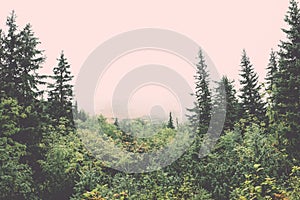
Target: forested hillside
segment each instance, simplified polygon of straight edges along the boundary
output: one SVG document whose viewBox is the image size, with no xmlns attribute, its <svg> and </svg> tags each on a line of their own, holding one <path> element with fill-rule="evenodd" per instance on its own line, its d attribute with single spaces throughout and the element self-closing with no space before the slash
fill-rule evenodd
<svg viewBox="0 0 300 200">
<path fill-rule="evenodd" d="M 270 51 L 269 66 L 264 66 L 268 72 L 264 83 L 259 83 L 257 74 L 246 51 L 241 49 L 240 66 L 240 87 L 238 92 L 234 85 L 234 81 L 224 75 L 212 91 L 209 86 L 210 74 L 207 68 L 206 59 L 201 49 L 199 51 L 195 77 L 195 98 L 194 107 L 187 109 L 189 122 L 177 122 L 170 112 L 168 120 L 159 122 L 154 125 L 145 119 L 134 119 L 129 122 L 125 119 L 115 119 L 114 123 L 109 122 L 103 115 L 92 116 L 78 107 L 73 92 L 71 67 L 63 51 L 59 54 L 51 76 L 38 73 L 44 64 L 46 57 L 43 50 L 39 48 L 40 42 L 29 23 L 24 27 L 18 27 L 16 14 L 12 12 L 6 19 L 6 26 L 0 29 L 0 199 L 87 199 L 91 200 L 114 199 L 202 199 L 214 199 L 218 200 L 231 199 L 250 200 L 271 199 L 300 200 L 300 8 L 296 0 L 291 0 L 285 19 L 288 28 L 282 30 L 286 36 L 279 44 L 279 51 Z M 152 164 L 155 168 L 143 173 L 128 173 L 115 169 L 112 165 L 125 169 L 129 158 L 121 152 L 110 155 L 105 153 L 114 150 L 113 146 L 138 154 L 155 152 L 162 149 L 176 138 L 178 131 L 182 133 L 180 142 L 173 144 L 178 149 L 185 149 L 184 142 L 190 139 L 189 135 L 192 131 L 196 136 L 193 142 L 181 156 L 169 165 L 161 168 Z M 214 148 L 206 157 L 198 158 L 206 134 L 212 126 L 219 126 L 223 127 L 221 135 Z M 226 113 L 225 122 L 209 123 L 215 111 Z M 151 137 L 137 137 L 134 135 L 147 135 L 155 132 Z M 226 107 L 219 106 L 225 102 Z"/>
</svg>

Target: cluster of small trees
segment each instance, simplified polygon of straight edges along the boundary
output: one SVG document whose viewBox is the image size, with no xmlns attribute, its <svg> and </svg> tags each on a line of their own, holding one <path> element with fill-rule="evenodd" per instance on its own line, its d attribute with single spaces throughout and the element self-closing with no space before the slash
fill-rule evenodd
<svg viewBox="0 0 300 200">
<path fill-rule="evenodd" d="M 46 60 L 43 51 L 38 48 L 39 42 L 28 23 L 22 30 L 16 24 L 16 17 L 13 12 L 6 20 L 7 32 L 0 30 L 0 199 L 210 199 L 300 199 L 300 41 L 300 8 L 295 0 L 291 0 L 289 10 L 285 19 L 289 26 L 285 31 L 288 40 L 281 42 L 279 52 L 271 51 L 265 85 L 258 83 L 258 77 L 245 51 L 242 51 L 240 81 L 241 88 L 238 95 L 231 80 L 224 75 L 217 84 L 213 92 L 209 86 L 209 75 L 202 50 L 198 55 L 197 72 L 195 76 L 195 103 L 188 117 L 197 136 L 195 141 L 178 160 L 163 169 L 149 173 L 137 174 L 127 174 L 107 167 L 103 160 L 97 160 L 91 152 L 84 147 L 80 134 L 92 136 L 95 141 L 104 142 L 96 136 L 104 133 L 106 140 L 130 152 L 141 153 L 150 152 L 161 148 L 173 138 L 179 128 L 191 130 L 187 124 L 174 125 L 171 112 L 167 123 L 157 128 L 157 134 L 151 139 L 141 139 L 125 134 L 138 128 L 143 121 L 136 120 L 135 127 L 120 128 L 125 121 L 116 120 L 114 124 L 107 123 L 103 116 L 91 117 L 82 111 L 78 111 L 77 104 L 73 105 L 73 87 L 71 83 L 73 77 L 70 72 L 70 66 L 63 52 L 59 56 L 57 66 L 53 67 L 53 76 L 40 75 L 38 71 Z M 221 136 L 213 151 L 205 158 L 199 159 L 198 155 L 202 140 L 209 127 L 219 122 L 209 123 L 214 110 L 226 110 L 226 115 Z M 217 107 L 224 101 L 227 107 Z M 47 86 L 45 91 L 41 89 L 43 84 Z M 111 147 L 99 146 L 104 150 Z M 114 156 L 122 158 L 123 154 Z"/>
</svg>

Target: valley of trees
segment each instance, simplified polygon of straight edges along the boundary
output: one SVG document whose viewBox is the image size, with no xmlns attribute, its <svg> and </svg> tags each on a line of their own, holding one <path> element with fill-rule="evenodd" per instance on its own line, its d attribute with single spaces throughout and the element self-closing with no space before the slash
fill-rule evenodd
<svg viewBox="0 0 300 200">
<path fill-rule="evenodd" d="M 169 120 L 153 126 L 143 119 L 135 119 L 129 127 L 126 120 L 117 119 L 110 124 L 104 116 L 90 116 L 78 107 L 73 95 L 71 67 L 63 51 L 59 55 L 51 76 L 39 74 L 39 70 L 43 67 L 46 57 L 39 47 L 40 42 L 29 24 L 22 28 L 17 26 L 16 15 L 13 11 L 7 18 L 5 31 L 0 28 L 0 199 L 62 199 L 82 200 L 127 199 L 147 200 L 180 199 L 220 200 L 229 199 L 252 200 L 272 199 L 277 200 L 300 200 L 300 8 L 296 0 L 291 0 L 285 20 L 289 28 L 283 30 L 287 37 L 279 42 L 279 50 L 270 52 L 269 65 L 265 67 L 268 73 L 264 83 L 258 83 L 258 76 L 245 49 L 241 51 L 239 91 L 235 89 L 233 80 L 224 76 L 216 84 L 216 88 L 212 91 L 209 86 L 210 77 L 203 53 L 199 50 L 195 79 L 195 98 L 194 107 L 187 108 L 189 123 L 178 123 L 169 112 Z M 109 151 L 109 146 L 101 145 L 108 141 L 129 152 L 144 153 L 160 150 L 174 138 L 178 130 L 196 132 L 196 139 L 179 159 L 164 168 L 145 173 L 126 173 L 110 168 L 108 163 L 94 156 L 86 146 L 83 135 L 92 140 L 102 133 L 102 137 L 95 142 L 97 151 L 104 152 Z M 221 136 L 211 153 L 203 158 L 198 157 L 202 142 L 210 126 L 217 126 L 209 123 L 215 106 L 220 111 L 227 112 Z M 140 131 L 143 135 L 148 131 L 157 133 L 149 138 L 138 138 L 127 133 Z M 226 102 L 226 107 L 218 107 L 221 102 Z M 122 158 L 115 165 L 122 165 Z M 125 157 L 121 153 L 115 157 Z M 178 143 L 178 148 L 184 148 Z"/>
</svg>

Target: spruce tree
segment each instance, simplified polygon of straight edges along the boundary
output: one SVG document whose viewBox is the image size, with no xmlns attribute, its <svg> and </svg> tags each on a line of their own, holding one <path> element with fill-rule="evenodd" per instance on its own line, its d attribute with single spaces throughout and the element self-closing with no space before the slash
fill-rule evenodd
<svg viewBox="0 0 300 200">
<path fill-rule="evenodd" d="M 1 28 L 0 31 L 0 98 L 4 98 L 5 97 L 5 93 L 4 88 L 5 88 L 4 75 L 5 75 L 4 73 L 5 69 L 4 56 L 4 34 Z"/>
<path fill-rule="evenodd" d="M 266 81 L 268 82 L 266 82 L 268 86 L 267 89 L 271 91 L 272 91 L 272 90 L 274 86 L 275 77 L 278 70 L 277 58 L 276 57 L 276 52 L 272 51 L 274 50 L 272 49 L 270 54 L 269 63 L 267 69 L 267 74 Z"/>
<path fill-rule="evenodd" d="M 54 75 L 50 77 L 54 80 L 54 83 L 48 85 L 49 90 L 48 99 L 50 106 L 49 105 L 50 110 L 49 111 L 51 114 L 56 124 L 58 122 L 60 118 L 65 118 L 69 121 L 71 126 L 73 127 L 74 123 L 72 109 L 73 89 L 72 91 L 73 86 L 70 82 L 72 81 L 73 77 L 71 74 L 70 70 L 70 66 L 68 63 L 67 59 L 65 57 L 63 52 L 62 52 L 59 59 L 57 59 L 58 61 L 58 65 L 53 68 L 53 71 Z"/>
<path fill-rule="evenodd" d="M 4 65 L 4 34 L 2 29 L 0 29 L 0 73 L 2 72 Z M 1 75 L 0 77 L 0 83 L 2 83 L 2 81 L 3 77 Z M 1 87 L 4 87 L 0 85 L 0 89 L 2 90 L 3 88 Z"/>
<path fill-rule="evenodd" d="M 20 40 L 18 31 L 17 33 L 16 16 L 14 12 L 12 12 L 12 13 L 7 19 L 6 24 L 8 28 L 7 34 L 3 33 L 1 35 L 1 62 L 0 81 L 1 79 L 0 85 L 1 89 L 6 96 L 15 97 L 15 96 L 19 96 L 18 93 L 17 85 L 18 71 L 18 52 L 20 48 Z"/>
<path fill-rule="evenodd" d="M 215 110 L 219 111 L 220 113 L 219 109 L 223 109 L 226 114 L 225 122 L 224 123 L 223 127 L 223 131 L 228 130 L 233 130 L 235 123 L 238 121 L 239 117 L 239 106 L 238 101 L 236 97 L 236 91 L 234 88 L 234 84 L 233 86 L 234 81 L 229 80 L 228 76 L 223 76 L 219 82 L 217 83 L 216 92 L 216 93 L 213 100 L 213 104 L 216 108 Z"/>
<path fill-rule="evenodd" d="M 172 113 L 170 111 L 169 116 L 169 118 L 167 126 L 167 128 L 174 129 L 175 129 L 175 127 L 173 123 Z"/>
<path fill-rule="evenodd" d="M 256 74 L 248 56 L 247 55 L 245 50 L 243 50 L 241 62 L 241 70 L 240 77 L 241 75 L 240 84 L 241 86 L 240 93 L 239 97 L 241 101 L 240 104 L 241 109 L 242 117 L 246 122 L 246 124 L 250 124 L 252 122 L 259 122 L 264 121 L 265 115 L 265 105 L 261 98 L 260 91 L 261 87 L 258 83 L 258 75 Z"/>
<path fill-rule="evenodd" d="M 288 149 L 291 155 L 295 156 L 300 159 L 300 100 L 300 10 L 297 1 L 291 0 L 288 12 L 285 18 L 285 22 L 287 23 L 289 28 L 283 30 L 287 37 L 287 41 L 281 41 L 280 47 L 280 51 L 278 53 L 279 57 L 278 66 L 278 71 L 277 75 L 275 79 L 275 85 L 276 89 L 274 92 L 274 103 L 275 119 L 276 123 L 283 122 L 287 128 L 285 135 L 289 142 Z"/>
<path fill-rule="evenodd" d="M 39 97 L 44 93 L 38 87 L 41 85 L 47 84 L 43 81 L 46 76 L 38 74 L 38 71 L 42 66 L 46 58 L 42 55 L 43 51 L 38 49 L 37 47 L 40 43 L 36 37 L 35 37 L 30 24 L 27 24 L 24 29 L 20 33 L 20 38 L 22 45 L 20 49 L 20 67 L 19 74 L 22 74 L 21 79 L 21 83 L 19 83 L 20 88 L 21 92 L 21 101 L 28 105 L 31 104 L 32 100 Z"/>
<path fill-rule="evenodd" d="M 1 88 L 7 96 L 11 97 L 16 98 L 21 105 L 29 106 L 33 103 L 40 94 L 38 87 L 38 85 L 45 83 L 41 80 L 45 77 L 41 76 L 36 72 L 41 68 L 43 63 L 45 59 L 42 51 L 37 48 L 40 43 L 36 37 L 35 37 L 30 24 L 27 24 L 23 30 L 19 31 L 16 22 L 16 16 L 13 11 L 11 15 L 7 19 L 6 24 L 8 27 L 8 33 L 1 36 L 1 69 L 0 74 L 1 80 Z"/>
<path fill-rule="evenodd" d="M 10 97 L 15 100 L 24 110 L 27 116 L 27 117 L 19 119 L 20 130 L 13 135 L 14 140 L 19 143 L 27 146 L 26 151 L 28 152 L 22 159 L 23 162 L 29 164 L 35 176 L 40 170 L 39 165 L 37 162 L 41 157 L 39 146 L 42 136 L 42 128 L 45 121 L 45 114 L 41 103 L 40 103 L 38 98 L 39 94 L 38 86 L 42 81 L 43 77 L 39 76 L 37 72 L 41 68 L 45 58 L 42 51 L 38 49 L 39 41 L 35 36 L 29 23 L 23 29 L 19 30 L 16 21 L 16 14 L 13 12 L 7 19 L 6 23 L 7 29 L 7 33 L 1 33 L 1 49 L 0 80 L 1 96 Z"/>
<path fill-rule="evenodd" d="M 195 80 L 196 87 L 195 88 L 195 97 L 196 101 L 194 103 L 194 107 L 190 109 L 186 109 L 192 114 L 186 116 L 197 133 L 197 134 L 202 135 L 206 133 L 207 132 L 211 116 L 211 109 L 212 105 L 211 100 L 211 92 L 209 89 L 209 74 L 207 70 L 207 65 L 206 65 L 204 56 L 201 49 L 200 48 L 198 55 L 199 62 L 196 65 L 196 75 L 194 76 Z"/>
<path fill-rule="evenodd" d="M 268 97 L 269 104 L 271 104 L 271 106 L 274 102 L 273 92 L 275 89 L 275 79 L 277 75 L 276 75 L 278 71 L 278 66 L 277 62 L 276 53 L 272 50 L 270 54 L 269 65 L 268 63 L 267 71 L 266 82 L 267 86 L 266 89 L 269 96 Z"/>
</svg>

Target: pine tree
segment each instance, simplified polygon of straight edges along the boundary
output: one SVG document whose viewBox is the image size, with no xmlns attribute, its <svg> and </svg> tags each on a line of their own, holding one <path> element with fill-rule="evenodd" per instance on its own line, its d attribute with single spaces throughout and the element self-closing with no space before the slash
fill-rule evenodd
<svg viewBox="0 0 300 200">
<path fill-rule="evenodd" d="M 254 71 L 254 69 L 247 55 L 245 50 L 243 50 L 241 62 L 241 70 L 240 77 L 241 75 L 240 85 L 243 87 L 240 89 L 241 95 L 240 93 L 239 97 L 241 101 L 241 106 L 242 118 L 246 120 L 246 124 L 250 124 L 250 123 L 255 121 L 258 122 L 264 121 L 265 115 L 265 106 L 259 93 L 261 88 L 258 83 L 258 76 Z"/>
<path fill-rule="evenodd" d="M 273 94 L 274 96 L 274 103 L 275 119 L 276 123 L 281 122 L 285 124 L 288 129 L 285 134 L 285 135 L 289 142 L 288 149 L 290 153 L 300 159 L 300 98 L 300 10 L 297 1 L 291 0 L 288 12 L 285 18 L 285 22 L 288 24 L 289 28 L 287 29 L 282 29 L 287 36 L 287 41 L 281 41 L 280 47 L 280 51 L 278 53 L 279 57 L 278 68 L 278 72 L 275 81 L 275 85 L 276 89 Z"/>
<path fill-rule="evenodd" d="M 57 59 L 58 61 L 58 65 L 53 68 L 53 73 L 55 74 L 51 77 L 54 81 L 55 82 L 53 84 L 49 84 L 48 89 L 49 87 L 49 95 L 48 100 L 50 104 L 50 112 L 56 123 L 58 122 L 60 118 L 65 118 L 69 121 L 71 126 L 73 127 L 74 123 L 72 111 L 73 87 L 70 82 L 72 81 L 73 77 L 71 74 L 70 70 L 70 66 L 68 63 L 67 59 L 65 57 L 63 52 L 62 52 L 59 59 Z"/>
<path fill-rule="evenodd" d="M 211 116 L 211 109 L 212 105 L 211 100 L 211 93 L 209 89 L 209 74 L 207 70 L 207 65 L 206 65 L 204 56 L 201 49 L 200 48 L 198 55 L 199 62 L 196 65 L 197 69 L 196 70 L 196 75 L 194 76 L 195 80 L 196 87 L 195 88 L 195 97 L 196 101 L 194 103 L 194 108 L 188 109 L 187 110 L 192 113 L 191 115 L 187 115 L 188 120 L 190 121 L 194 129 L 199 135 L 203 135 L 207 132 Z"/>
<path fill-rule="evenodd" d="M 226 114 L 225 123 L 224 121 L 223 131 L 228 130 L 233 130 L 235 123 L 238 121 L 239 117 L 239 106 L 238 101 L 236 97 L 236 91 L 234 88 L 234 84 L 233 86 L 234 81 L 230 81 L 227 76 L 223 76 L 219 82 L 217 84 L 216 93 L 213 100 L 213 104 L 216 108 L 215 110 L 223 109 Z"/>
<path fill-rule="evenodd" d="M 174 129 L 175 129 L 175 127 L 173 123 L 172 113 L 170 111 L 169 116 L 169 118 L 167 126 L 167 128 Z"/>
</svg>

